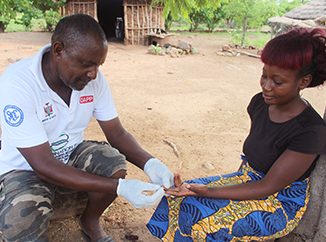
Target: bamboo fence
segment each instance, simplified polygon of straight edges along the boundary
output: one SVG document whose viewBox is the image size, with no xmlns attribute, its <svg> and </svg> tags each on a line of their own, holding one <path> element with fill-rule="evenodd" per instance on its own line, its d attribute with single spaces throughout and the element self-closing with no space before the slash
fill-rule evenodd
<svg viewBox="0 0 326 242">
<path fill-rule="evenodd" d="M 160 5 L 155 5 L 152 7 L 150 7 L 152 1 L 140 0 L 123 0 L 124 18 L 124 30 L 125 34 L 124 43 L 127 45 L 134 45 L 138 44 L 145 45 L 149 44 L 149 35 L 158 31 L 158 30 L 165 29 L 165 21 L 163 17 L 163 12 L 164 6 Z"/>
<path fill-rule="evenodd" d="M 91 16 L 95 19 L 98 20 L 97 15 L 97 0 L 68 0 L 66 3 L 64 8 L 63 9 L 63 14 L 68 16 L 69 15 L 77 14 L 79 13 L 86 14 Z"/>
</svg>

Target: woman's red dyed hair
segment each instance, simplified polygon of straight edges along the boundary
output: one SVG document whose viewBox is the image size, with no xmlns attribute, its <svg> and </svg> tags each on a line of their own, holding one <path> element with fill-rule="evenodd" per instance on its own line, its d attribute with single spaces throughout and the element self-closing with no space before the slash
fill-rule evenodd
<svg viewBox="0 0 326 242">
<path fill-rule="evenodd" d="M 300 75 L 304 76 L 310 73 L 313 77 L 313 82 L 308 86 L 316 86 L 324 83 L 326 76 L 326 57 L 325 46 L 326 40 L 325 33 L 322 29 L 316 28 L 310 31 L 303 28 L 298 28 L 274 38 L 268 42 L 262 52 L 261 59 L 263 63 L 285 69 L 300 70 Z"/>
</svg>

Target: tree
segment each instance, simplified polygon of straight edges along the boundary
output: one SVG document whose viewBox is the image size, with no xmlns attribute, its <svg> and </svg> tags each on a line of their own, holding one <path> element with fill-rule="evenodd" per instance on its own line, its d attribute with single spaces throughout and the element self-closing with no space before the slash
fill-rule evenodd
<svg viewBox="0 0 326 242">
<path fill-rule="evenodd" d="M 216 26 L 216 25 L 224 16 L 224 14 L 221 7 L 203 7 L 198 9 L 196 8 L 192 8 L 191 12 L 189 13 L 190 27 L 190 32 L 195 32 L 197 29 L 200 23 L 204 23 L 208 29 L 209 32 L 212 32 Z"/>
<path fill-rule="evenodd" d="M 223 10 L 222 6 L 220 7 L 211 7 L 204 9 L 206 10 L 205 13 L 206 13 L 204 17 L 204 21 L 202 21 L 206 24 L 206 28 L 207 26 L 209 32 L 212 32 L 220 20 L 224 18 L 225 16 L 225 14 Z"/>
<path fill-rule="evenodd" d="M 14 18 L 14 13 L 10 6 L 10 0 L 0 0 L 0 33 L 5 31 L 5 28 L 8 23 L 10 18 Z"/>
<path fill-rule="evenodd" d="M 18 12 L 22 13 L 22 17 L 18 20 L 16 21 L 27 27 L 30 26 L 31 22 L 33 18 L 37 19 L 44 18 L 46 22 L 46 26 L 48 31 L 53 31 L 53 28 L 60 18 L 59 13 L 60 7 L 64 6 L 66 2 L 66 0 L 62 0 L 59 2 L 51 0 L 36 0 L 32 1 L 28 0 L 19 0 L 15 1 L 17 4 L 17 12 Z"/>
<path fill-rule="evenodd" d="M 223 6 L 227 18 L 229 19 L 232 18 L 234 22 L 238 25 L 242 27 L 242 31 L 241 46 L 243 45 L 245 40 L 246 34 L 248 28 L 256 28 L 261 26 L 266 23 L 268 18 L 277 14 L 278 7 L 275 1 L 265 0 L 229 0 L 229 2 Z"/>
<path fill-rule="evenodd" d="M 27 0 L 0 0 L 0 17 L 1 15 L 0 24 L 0 32 L 4 32 L 5 29 L 11 19 L 15 19 L 15 23 L 21 24 L 28 28 L 30 27 L 32 19 L 45 19 L 47 31 L 52 31 L 54 27 L 61 17 L 59 12 L 60 8 L 66 3 L 66 0 L 62 0 L 59 2 L 51 0 L 33 0 L 35 1 Z M 20 13 L 19 17 L 16 16 L 19 16 L 13 13 Z"/>
<path fill-rule="evenodd" d="M 167 17 L 170 12 L 172 16 L 176 20 L 180 14 L 185 18 L 187 18 L 189 13 L 190 13 L 193 8 L 197 8 L 198 9 L 202 7 L 210 7 L 208 6 L 215 7 L 219 7 L 221 2 L 228 1 L 226 0 L 176 0 L 178 1 L 172 0 L 153 0 L 151 5 L 155 4 L 160 3 L 164 4 L 164 9 L 163 14 L 165 18 Z"/>
<path fill-rule="evenodd" d="M 196 32 L 197 29 L 200 23 L 204 21 L 205 15 L 206 14 L 204 8 L 202 8 L 198 9 L 193 7 L 188 16 L 188 17 L 190 21 L 190 27 L 189 31 L 192 32 Z"/>
</svg>

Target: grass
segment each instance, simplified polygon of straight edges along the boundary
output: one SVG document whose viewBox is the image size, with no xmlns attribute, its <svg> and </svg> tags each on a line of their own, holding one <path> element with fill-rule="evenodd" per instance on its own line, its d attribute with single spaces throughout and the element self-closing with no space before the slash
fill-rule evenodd
<svg viewBox="0 0 326 242">
<path fill-rule="evenodd" d="M 193 35 L 195 34 L 201 36 L 206 39 L 220 40 L 223 41 L 228 40 L 233 43 L 240 45 L 242 36 L 242 31 L 232 30 L 225 28 L 217 28 L 211 33 L 207 32 L 205 25 L 199 25 L 196 32 L 189 32 L 190 25 L 185 21 L 180 21 L 176 22 L 173 22 L 171 26 L 170 32 L 176 32 L 183 35 Z M 248 30 L 246 33 L 246 37 L 244 42 L 244 46 L 255 46 L 258 48 L 263 48 L 270 39 L 270 33 L 266 32 L 262 32 L 258 30 Z"/>
</svg>

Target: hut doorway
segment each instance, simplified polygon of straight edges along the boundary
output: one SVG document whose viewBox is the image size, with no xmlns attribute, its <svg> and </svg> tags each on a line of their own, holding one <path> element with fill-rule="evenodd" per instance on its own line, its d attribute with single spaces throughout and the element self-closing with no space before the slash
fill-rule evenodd
<svg viewBox="0 0 326 242">
<path fill-rule="evenodd" d="M 156 4 L 151 7 L 152 0 L 68 0 L 62 10 L 62 14 L 67 16 L 79 13 L 88 14 L 98 21 L 102 27 L 109 41 L 117 41 L 122 42 L 127 45 L 133 45 L 138 44 L 147 45 L 151 42 L 150 40 L 153 36 L 161 39 L 166 37 L 164 29 L 165 25 L 165 21 L 163 15 L 164 6 L 161 4 Z"/>
<path fill-rule="evenodd" d="M 123 15 L 124 17 L 123 8 L 123 0 L 98 0 L 97 3 L 97 14 L 98 20 L 104 31 L 107 37 L 108 41 L 112 41 L 123 42 L 124 38 L 124 32 Z"/>
</svg>

